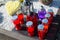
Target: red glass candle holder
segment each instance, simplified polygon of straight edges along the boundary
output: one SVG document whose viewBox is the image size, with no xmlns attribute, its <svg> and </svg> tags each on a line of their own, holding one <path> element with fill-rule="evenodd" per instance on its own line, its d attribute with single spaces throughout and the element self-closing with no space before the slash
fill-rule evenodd
<svg viewBox="0 0 60 40">
<path fill-rule="evenodd" d="M 51 16 L 52 18 L 54 15 L 54 13 L 52 12 L 48 12 Z"/>
<path fill-rule="evenodd" d="M 36 15 L 32 15 L 31 17 L 31 15 L 27 15 L 27 21 L 32 21 L 35 28 L 36 26 L 37 28 L 38 20 L 38 19 Z"/>
<path fill-rule="evenodd" d="M 40 40 L 44 40 L 44 35 L 45 37 L 44 31 L 38 31 L 39 39 Z"/>
<path fill-rule="evenodd" d="M 29 15 L 28 14 L 26 20 L 28 21 L 32 21 L 34 19 Z"/>
<path fill-rule="evenodd" d="M 44 30 L 46 34 L 48 31 L 49 25 L 48 24 L 44 24 Z"/>
<path fill-rule="evenodd" d="M 51 14 L 51 18 L 52 16 L 53 18 L 54 14 L 52 9 L 48 9 L 48 13 Z"/>
<path fill-rule="evenodd" d="M 22 25 L 18 24 L 16 25 L 15 26 L 16 31 L 17 30 L 21 30 L 21 26 Z"/>
<path fill-rule="evenodd" d="M 34 26 L 34 34 L 35 32 L 34 36 L 35 35 L 37 31 L 38 19 L 37 15 L 36 15 L 33 13 L 30 14 L 32 15 L 27 15 L 27 22 L 30 21 L 32 21 Z"/>
<path fill-rule="evenodd" d="M 34 15 L 33 20 L 34 29 L 35 31 L 34 30 L 35 35 L 37 35 L 37 31 L 38 19 L 36 15 Z"/>
<path fill-rule="evenodd" d="M 33 20 L 33 24 L 36 28 L 37 27 L 38 21 L 38 19 L 36 15 L 34 15 Z"/>
<path fill-rule="evenodd" d="M 52 22 L 52 19 L 51 14 L 47 13 L 46 15 L 45 13 L 45 18 L 49 19 L 48 20 L 48 22 L 49 26 Z"/>
<path fill-rule="evenodd" d="M 20 22 L 20 24 L 24 24 L 24 15 L 25 14 L 22 13 L 18 14 L 18 19 Z"/>
<path fill-rule="evenodd" d="M 17 19 L 15 20 L 13 20 L 13 22 L 15 25 L 19 24 L 19 20 Z"/>
<path fill-rule="evenodd" d="M 28 35 L 32 37 L 33 35 L 34 37 L 34 29 L 33 22 L 32 21 L 28 21 L 26 24 L 27 27 Z"/>
<path fill-rule="evenodd" d="M 53 12 L 51 13 L 52 12 L 48 12 L 52 15 L 51 16 L 48 21 L 49 21 L 50 25 L 52 23 L 53 19 Z"/>
<path fill-rule="evenodd" d="M 49 25 L 52 23 L 53 19 L 51 16 L 49 20 L 48 18 L 48 21 Z"/>
<path fill-rule="evenodd" d="M 38 34 L 39 40 L 44 40 L 45 35 L 44 26 L 43 24 L 39 24 L 38 27 Z"/>
<path fill-rule="evenodd" d="M 14 26 L 15 24 L 15 29 L 18 30 L 22 29 L 21 28 L 20 25 L 20 21 L 19 21 L 17 16 L 15 15 L 14 14 L 12 21 L 13 19 Z"/>
<path fill-rule="evenodd" d="M 54 13 L 52 9 L 48 9 L 48 13 L 52 16 L 49 18 L 50 25 L 51 24 L 53 19 Z"/>
<path fill-rule="evenodd" d="M 45 19 L 42 20 L 42 24 L 44 25 L 44 29 L 45 33 L 47 33 L 49 26 L 48 21 L 49 20 L 45 18 Z"/>
</svg>

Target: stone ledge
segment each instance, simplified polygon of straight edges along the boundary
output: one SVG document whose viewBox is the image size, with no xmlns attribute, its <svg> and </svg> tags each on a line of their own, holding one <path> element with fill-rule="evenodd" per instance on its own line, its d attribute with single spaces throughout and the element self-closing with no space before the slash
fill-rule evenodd
<svg viewBox="0 0 60 40">
<path fill-rule="evenodd" d="M 15 32 L 9 31 L 2 29 L 0 29 L 0 33 L 1 33 L 10 37 L 20 40 L 38 40 L 36 39 L 35 39 L 31 37 L 25 36 L 19 33 Z"/>
</svg>

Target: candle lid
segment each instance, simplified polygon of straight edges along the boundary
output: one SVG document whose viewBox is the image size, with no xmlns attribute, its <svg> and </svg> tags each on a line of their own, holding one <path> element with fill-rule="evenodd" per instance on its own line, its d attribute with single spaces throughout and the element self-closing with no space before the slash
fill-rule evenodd
<svg viewBox="0 0 60 40">
<path fill-rule="evenodd" d="M 38 26 L 38 30 L 39 29 L 43 30 L 44 29 L 44 25 L 43 24 L 39 24 Z"/>
<path fill-rule="evenodd" d="M 43 18 L 42 23 L 48 23 L 48 19 L 44 19 Z"/>
<path fill-rule="evenodd" d="M 28 26 L 34 25 L 33 24 L 33 22 L 31 21 L 29 21 L 25 24 Z"/>
<path fill-rule="evenodd" d="M 16 15 L 15 15 L 11 17 L 13 18 L 11 19 L 15 20 L 19 17 Z"/>
<path fill-rule="evenodd" d="M 48 9 L 48 12 L 53 12 L 53 10 L 52 9 Z"/>
<path fill-rule="evenodd" d="M 48 12 L 46 15 L 45 13 L 45 17 L 49 18 L 51 16 Z"/>
</svg>

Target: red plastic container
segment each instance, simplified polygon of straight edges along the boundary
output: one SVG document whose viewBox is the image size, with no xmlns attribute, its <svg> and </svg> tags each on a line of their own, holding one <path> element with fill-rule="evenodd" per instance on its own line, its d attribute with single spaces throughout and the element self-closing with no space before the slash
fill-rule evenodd
<svg viewBox="0 0 60 40">
<path fill-rule="evenodd" d="M 47 32 L 49 27 L 48 18 L 47 20 L 46 18 L 42 20 L 42 24 L 44 25 L 44 30 L 46 34 Z"/>
<path fill-rule="evenodd" d="M 21 28 L 20 25 L 20 21 L 18 19 L 17 15 L 14 15 L 12 21 L 13 19 L 14 26 L 15 24 L 15 29 L 18 30 L 22 29 Z"/>
<path fill-rule="evenodd" d="M 38 34 L 39 40 L 44 40 L 45 35 L 44 26 L 43 24 L 39 24 L 38 27 Z"/>
<path fill-rule="evenodd" d="M 33 22 L 32 21 L 28 21 L 26 24 L 27 27 L 28 35 L 32 37 L 33 35 L 34 37 L 34 29 Z"/>
</svg>

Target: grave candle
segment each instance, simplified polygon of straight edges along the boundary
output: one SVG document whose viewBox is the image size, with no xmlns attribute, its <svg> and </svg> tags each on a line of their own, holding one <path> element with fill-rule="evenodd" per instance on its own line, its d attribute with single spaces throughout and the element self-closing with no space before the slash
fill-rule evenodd
<svg viewBox="0 0 60 40">
<path fill-rule="evenodd" d="M 21 23 L 19 23 L 20 21 L 18 19 L 17 15 L 14 15 L 12 19 L 15 26 L 15 27 L 16 30 L 20 30 L 21 28 L 19 24 Z"/>
<path fill-rule="evenodd" d="M 49 27 L 48 23 L 48 19 L 43 19 L 42 22 L 43 26 L 44 24 L 44 30 L 46 34 L 47 32 Z"/>
<path fill-rule="evenodd" d="M 39 40 L 43 40 L 45 34 L 43 33 L 45 33 L 44 30 L 44 25 L 43 24 L 39 24 L 38 27 L 38 32 Z"/>
<path fill-rule="evenodd" d="M 24 14 L 22 13 L 21 12 L 18 16 L 18 20 L 19 20 L 21 25 L 24 24 Z"/>
<path fill-rule="evenodd" d="M 48 21 L 49 26 L 52 22 L 51 18 L 51 14 L 47 13 L 45 16 L 45 18 L 49 19 L 48 20 Z"/>
<path fill-rule="evenodd" d="M 33 22 L 32 21 L 28 21 L 26 24 L 27 27 L 28 35 L 32 37 L 33 35 L 34 37 L 34 29 Z"/>
<path fill-rule="evenodd" d="M 50 23 L 52 23 L 53 18 L 54 14 L 52 9 L 48 9 L 48 13 L 51 15 L 50 19 Z"/>
</svg>

